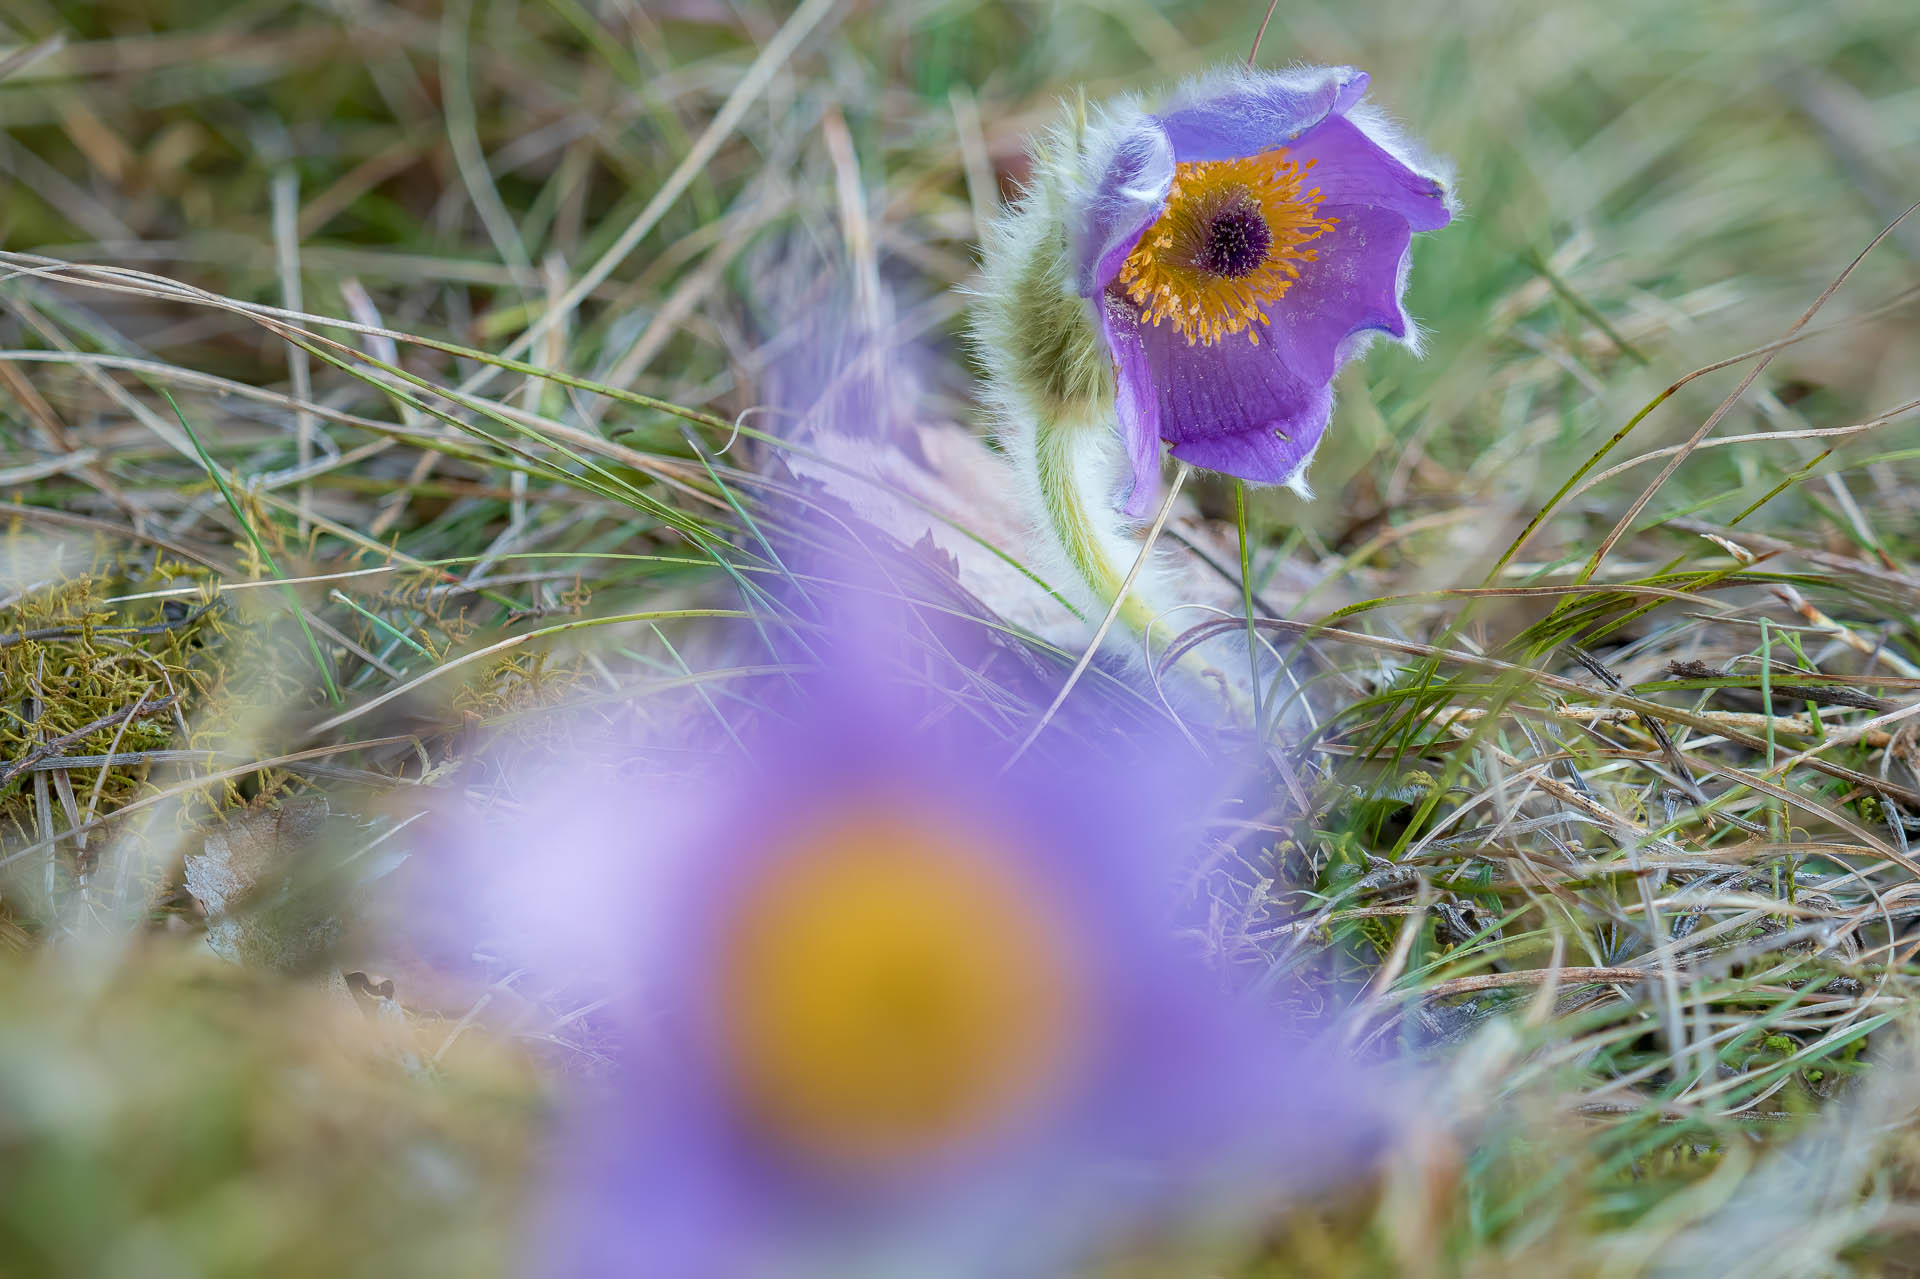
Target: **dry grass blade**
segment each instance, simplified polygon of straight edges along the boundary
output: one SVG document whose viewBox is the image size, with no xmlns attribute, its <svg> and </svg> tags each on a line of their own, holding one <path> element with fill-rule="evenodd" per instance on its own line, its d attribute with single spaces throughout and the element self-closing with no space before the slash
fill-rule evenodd
<svg viewBox="0 0 1920 1279">
<path fill-rule="evenodd" d="M 1736 404 L 1776 357 L 1781 347 L 1777 346 L 1759 357 L 1738 385 L 1705 420 L 1681 448 L 1663 467 L 1660 473 L 1627 508 L 1595 550 L 1582 573 L 1582 581 L 1590 578 L 1653 497 Z M 1888 239 L 1920 205 L 1917 201 L 1898 216 L 1866 246 L 1808 307 L 1781 338 L 1782 345 L 1803 330 L 1876 248 Z"/>
</svg>

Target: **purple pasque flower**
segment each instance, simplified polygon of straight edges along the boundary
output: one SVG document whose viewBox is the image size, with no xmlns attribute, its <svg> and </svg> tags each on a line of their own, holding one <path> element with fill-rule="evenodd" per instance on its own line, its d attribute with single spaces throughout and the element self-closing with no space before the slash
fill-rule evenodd
<svg viewBox="0 0 1920 1279">
<path fill-rule="evenodd" d="M 1453 207 L 1445 181 L 1363 98 L 1369 77 L 1352 68 L 1299 68 L 1281 72 L 1231 71 L 1190 83 L 1155 113 L 1128 106 L 1107 118 L 1094 144 L 1093 170 L 1073 234 L 1077 291 L 1092 301 L 1117 373 L 1117 410 L 1135 472 L 1128 513 L 1144 514 L 1157 487 L 1161 440 L 1183 461 L 1253 481 L 1299 486 L 1330 418 L 1333 375 L 1380 333 L 1413 346 L 1417 331 L 1402 307 L 1412 233 L 1444 227 Z"/>
<path fill-rule="evenodd" d="M 611 1073 L 575 1089 L 558 1143 L 533 1271 L 566 1278 L 642 1273 L 686 1279 L 1057 1274 L 1099 1242 L 1189 1204 L 1212 1215 L 1351 1172 L 1383 1135 L 1383 1105 L 1264 1007 L 1235 996 L 1179 938 L 1170 901 L 1218 779 L 1187 746 L 1112 743 L 1106 758 L 1031 752 L 1003 773 L 1012 743 L 906 657 L 906 628 L 887 634 L 857 609 L 826 633 L 863 636 L 830 652 L 702 784 L 607 784 L 604 762 L 576 762 L 515 822 L 464 830 L 453 851 L 469 888 L 505 862 L 514 894 L 530 890 L 533 928 L 570 935 L 516 948 L 514 963 L 575 963 L 604 984 L 616 1049 Z M 636 908 L 631 932 L 608 926 L 622 900 Z"/>
</svg>

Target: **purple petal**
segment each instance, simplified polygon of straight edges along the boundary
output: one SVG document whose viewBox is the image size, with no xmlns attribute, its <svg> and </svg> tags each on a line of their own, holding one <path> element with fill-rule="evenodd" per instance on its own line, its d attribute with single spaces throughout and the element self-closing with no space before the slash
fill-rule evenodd
<svg viewBox="0 0 1920 1279">
<path fill-rule="evenodd" d="M 1165 204 L 1174 174 L 1174 153 L 1165 133 L 1149 118 L 1144 117 L 1120 137 L 1099 182 L 1083 212 L 1076 245 L 1076 286 L 1083 297 L 1096 298 L 1111 282 L 1143 232 L 1158 217 Z"/>
<path fill-rule="evenodd" d="M 1132 483 L 1123 509 L 1129 517 L 1143 518 L 1150 510 L 1159 488 L 1161 469 L 1160 406 L 1149 369 L 1137 308 L 1117 294 L 1107 294 L 1101 312 L 1102 330 L 1114 358 L 1117 379 L 1115 416 L 1132 466 Z"/>
<path fill-rule="evenodd" d="M 1400 268 L 1412 236 L 1405 220 L 1392 210 L 1363 206 L 1325 206 L 1322 211 L 1339 222 L 1314 242 L 1317 255 L 1286 294 L 1266 308 L 1272 325 L 1255 324 L 1258 346 L 1241 333 L 1214 343 L 1189 345 L 1172 324 L 1137 327 L 1142 364 L 1156 394 L 1159 433 L 1174 446 L 1173 456 L 1197 466 L 1264 483 L 1289 483 L 1315 450 L 1332 410 L 1330 383 L 1344 357 L 1354 351 L 1353 335 L 1375 329 L 1403 339 L 1409 324 L 1399 301 Z M 1130 424 L 1123 419 L 1136 460 L 1139 455 Z M 1109 333 L 1122 332 L 1121 317 L 1116 315 Z M 1116 357 L 1126 359 L 1117 340 Z"/>
<path fill-rule="evenodd" d="M 1328 379 L 1301 375 L 1288 364 L 1280 347 L 1265 336 L 1257 347 L 1240 334 L 1212 344 L 1190 344 L 1171 323 L 1141 328 L 1146 363 L 1159 399 L 1161 435 L 1173 444 L 1173 456 L 1197 466 L 1262 483 L 1285 483 L 1296 474 L 1315 448 L 1327 424 L 1332 400 Z"/>
<path fill-rule="evenodd" d="M 1415 172 L 1375 143 L 1358 124 L 1342 116 L 1328 119 L 1290 146 L 1291 157 L 1303 165 L 1314 162 L 1306 177 L 1308 185 L 1320 188 L 1325 205 L 1369 205 L 1395 212 L 1415 231 L 1429 231 L 1446 225 L 1451 219 L 1439 181 Z"/>
<path fill-rule="evenodd" d="M 1261 331 L 1262 348 L 1271 344 L 1284 363 L 1298 376 L 1307 381 L 1329 382 L 1338 369 L 1341 348 L 1355 332 L 1378 329 L 1396 338 L 1405 338 L 1409 324 L 1399 300 L 1400 266 L 1410 243 L 1409 226 L 1397 213 L 1377 207 L 1328 205 L 1320 213 L 1338 219 L 1337 224 L 1312 242 L 1317 260 L 1301 265 L 1301 274 L 1284 296 L 1265 307 L 1273 325 Z M 1246 341 L 1243 335 L 1224 339 L 1227 344 Z"/>
<path fill-rule="evenodd" d="M 1370 78 L 1365 73 L 1349 67 L 1329 67 L 1304 71 L 1250 73 L 1237 77 L 1224 89 L 1201 85 L 1190 93 L 1188 105 L 1176 106 L 1158 117 L 1179 162 L 1232 159 L 1252 155 L 1288 143 L 1330 116 L 1342 114 L 1361 99 Z"/>
</svg>

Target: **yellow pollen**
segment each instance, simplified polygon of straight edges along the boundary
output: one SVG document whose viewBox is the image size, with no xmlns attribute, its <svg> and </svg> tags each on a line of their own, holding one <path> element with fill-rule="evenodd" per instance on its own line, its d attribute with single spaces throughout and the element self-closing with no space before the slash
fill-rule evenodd
<svg viewBox="0 0 1920 1279">
<path fill-rule="evenodd" d="M 817 828 L 785 850 L 751 885 L 722 938 L 719 974 L 721 1045 L 734 1092 L 754 1128 L 791 1155 L 829 1172 L 884 1176 L 965 1148 L 1014 1128 L 1057 1085 L 1083 1034 L 1084 979 L 1062 939 L 1062 911 L 1001 849 L 890 814 L 865 813 Z"/>
<path fill-rule="evenodd" d="M 1248 329 L 1253 322 L 1272 323 L 1263 307 L 1284 295 L 1299 276 L 1299 263 L 1316 260 L 1316 250 L 1302 247 L 1338 223 L 1338 219 L 1319 217 L 1320 188 L 1302 190 L 1306 174 L 1315 162 L 1295 163 L 1283 147 L 1235 160 L 1180 162 L 1163 213 L 1145 232 L 1120 269 L 1118 279 L 1147 322 L 1171 320 L 1190 345 L 1215 342 Z M 1257 345 L 1258 333 L 1247 334 Z"/>
</svg>

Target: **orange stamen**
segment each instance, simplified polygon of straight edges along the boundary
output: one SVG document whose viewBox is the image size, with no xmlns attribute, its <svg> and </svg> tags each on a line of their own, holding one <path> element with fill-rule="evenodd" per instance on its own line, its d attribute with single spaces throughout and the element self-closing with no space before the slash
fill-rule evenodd
<svg viewBox="0 0 1920 1279">
<path fill-rule="evenodd" d="M 1145 232 L 1122 266 L 1117 278 L 1145 320 L 1157 325 L 1170 318 L 1190 344 L 1215 342 L 1248 329 L 1253 322 L 1272 323 L 1263 307 L 1284 295 L 1299 276 L 1299 264 L 1316 260 L 1316 250 L 1302 247 L 1337 224 L 1338 219 L 1319 217 L 1320 188 L 1303 189 L 1304 177 L 1315 161 L 1300 165 L 1282 147 L 1252 156 L 1223 161 L 1197 161 L 1178 164 L 1163 213 Z M 1257 243 L 1264 230 L 1266 245 Z"/>
</svg>

